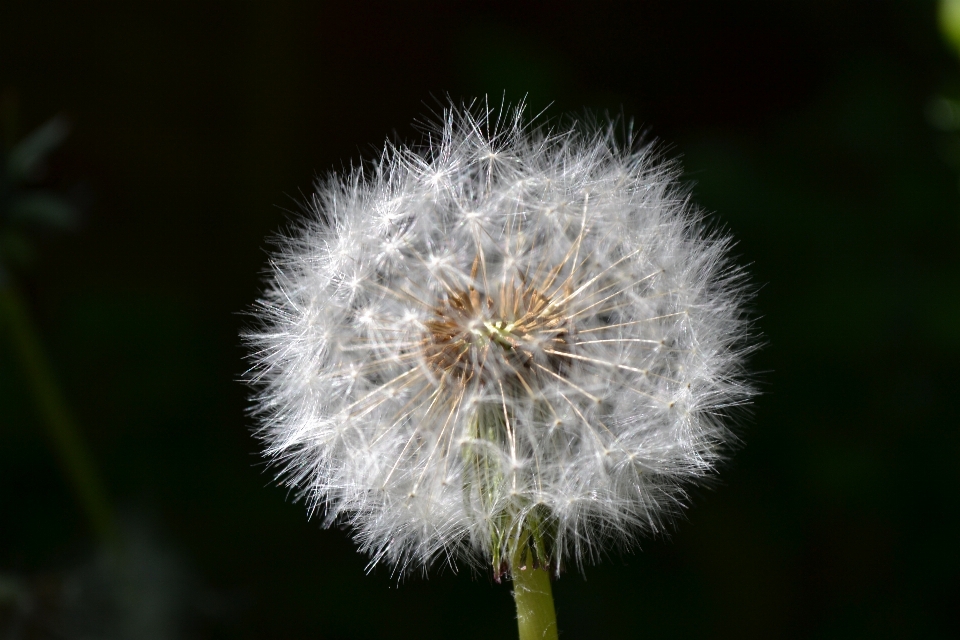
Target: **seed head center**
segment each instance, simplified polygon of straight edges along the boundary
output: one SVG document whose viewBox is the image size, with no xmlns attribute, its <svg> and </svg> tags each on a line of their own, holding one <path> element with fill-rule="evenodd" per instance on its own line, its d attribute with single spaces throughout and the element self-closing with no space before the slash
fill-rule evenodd
<svg viewBox="0 0 960 640">
<path fill-rule="evenodd" d="M 422 343 L 425 362 L 442 379 L 449 376 L 460 382 L 476 378 L 482 384 L 490 381 L 493 376 L 514 378 L 529 370 L 535 360 L 550 360 L 543 357 L 544 349 L 563 349 L 567 332 L 561 306 L 553 303 L 538 289 L 520 282 L 499 287 L 497 294 L 482 293 L 471 286 L 465 290 L 451 291 L 434 306 L 432 319 L 425 323 L 426 334 Z"/>
</svg>

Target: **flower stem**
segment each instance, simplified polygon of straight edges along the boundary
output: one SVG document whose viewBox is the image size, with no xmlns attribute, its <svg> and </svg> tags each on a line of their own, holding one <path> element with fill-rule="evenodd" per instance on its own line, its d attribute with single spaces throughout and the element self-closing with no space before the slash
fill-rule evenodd
<svg viewBox="0 0 960 640">
<path fill-rule="evenodd" d="M 43 351 L 39 337 L 33 327 L 21 298 L 11 284 L 0 284 L 0 321 L 4 320 L 15 348 L 18 352 L 29 384 L 32 390 L 52 444 L 57 453 L 66 476 L 73 488 L 94 533 L 109 547 L 117 547 L 118 537 L 112 513 L 102 483 L 76 424 L 72 419 Z"/>
<path fill-rule="evenodd" d="M 525 544 L 513 559 L 512 574 L 520 640 L 557 640 L 558 636 L 556 618 L 549 573 L 546 569 L 534 567 L 532 552 Z"/>
</svg>

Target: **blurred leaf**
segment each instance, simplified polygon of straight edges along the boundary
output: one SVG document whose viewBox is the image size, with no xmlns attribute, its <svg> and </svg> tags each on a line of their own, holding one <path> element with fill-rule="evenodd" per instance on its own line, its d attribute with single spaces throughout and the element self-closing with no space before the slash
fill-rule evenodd
<svg viewBox="0 0 960 640">
<path fill-rule="evenodd" d="M 64 118 L 57 116 L 52 119 L 28 136 L 11 150 L 7 159 L 7 169 L 13 182 L 28 179 L 38 170 L 46 156 L 64 140 L 68 132 L 69 128 Z"/>
<path fill-rule="evenodd" d="M 955 50 L 955 53 L 960 54 L 960 0 L 941 0 L 939 5 L 938 16 L 939 25 L 942 32 Z"/>
<path fill-rule="evenodd" d="M 55 194 L 44 192 L 39 192 L 22 196 L 14 200 L 10 208 L 10 217 L 11 221 L 35 224 L 42 226 L 60 229 L 69 229 L 75 226 L 78 216 L 78 211 L 73 205 L 63 198 Z"/>
</svg>

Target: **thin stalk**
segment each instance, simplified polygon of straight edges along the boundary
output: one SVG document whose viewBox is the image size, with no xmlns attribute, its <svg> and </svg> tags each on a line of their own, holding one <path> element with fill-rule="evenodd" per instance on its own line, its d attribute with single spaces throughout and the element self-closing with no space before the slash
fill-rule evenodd
<svg viewBox="0 0 960 640">
<path fill-rule="evenodd" d="M 45 424 L 50 440 L 57 454 L 64 472 L 94 532 L 104 544 L 116 548 L 118 536 L 104 488 L 77 426 L 70 415 L 45 356 L 37 333 L 31 323 L 23 301 L 10 283 L 0 286 L 0 319 L 6 327 L 21 361 L 25 375 Z"/>
<path fill-rule="evenodd" d="M 544 529 L 540 512 L 532 508 L 523 518 L 508 506 L 505 511 L 494 516 L 491 523 L 492 567 L 495 575 L 500 576 L 503 559 L 509 559 L 511 575 L 513 582 L 520 640 L 559 640 L 549 572 L 534 563 L 534 553 L 541 559 L 548 557 L 544 545 Z M 468 446 L 464 450 L 464 499 L 469 503 L 476 491 L 483 511 L 492 510 L 505 477 L 496 459 L 481 447 Z M 504 399 L 502 408 L 495 405 L 480 405 L 469 424 L 471 437 L 502 446 L 507 438 L 510 420 Z"/>
<path fill-rule="evenodd" d="M 517 609 L 519 640 L 558 640 L 558 635 L 556 618 L 549 572 L 542 568 L 534 568 L 532 551 L 526 545 L 522 545 L 513 560 L 511 572 L 514 586 L 514 596 Z"/>
</svg>

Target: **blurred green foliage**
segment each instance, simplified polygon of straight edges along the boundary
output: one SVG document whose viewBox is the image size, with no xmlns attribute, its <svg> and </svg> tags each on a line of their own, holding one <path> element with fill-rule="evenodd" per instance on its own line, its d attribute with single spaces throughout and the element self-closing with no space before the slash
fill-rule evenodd
<svg viewBox="0 0 960 640">
<path fill-rule="evenodd" d="M 951 45 L 960 53 L 960 1 L 956 0 L 939 0 L 938 18 L 940 29 Z"/>
<path fill-rule="evenodd" d="M 8 276 L 6 271 L 11 267 L 26 266 L 35 259 L 35 252 L 30 237 L 30 231 L 49 229 L 68 229 L 75 225 L 78 214 L 76 206 L 57 192 L 43 187 L 41 183 L 46 159 L 62 142 L 66 136 L 68 128 L 63 118 L 53 118 L 20 141 L 13 143 L 12 136 L 16 116 L 14 100 L 4 100 L 0 105 L 0 119 L 6 121 L 7 138 L 0 149 L 0 286 Z"/>
</svg>

